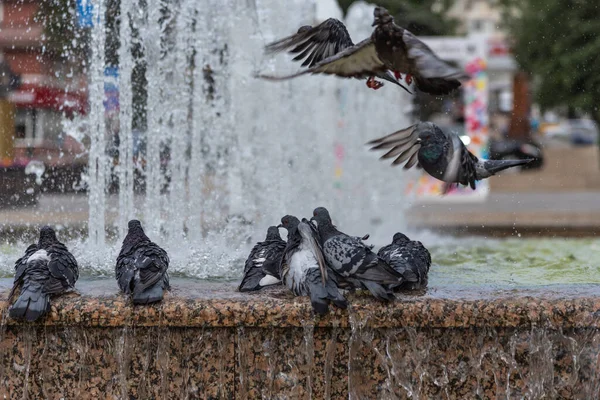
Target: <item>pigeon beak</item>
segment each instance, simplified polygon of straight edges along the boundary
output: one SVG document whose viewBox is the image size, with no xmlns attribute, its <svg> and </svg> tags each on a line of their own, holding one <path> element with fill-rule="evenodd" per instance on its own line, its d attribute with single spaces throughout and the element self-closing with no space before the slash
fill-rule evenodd
<svg viewBox="0 0 600 400">
<path fill-rule="evenodd" d="M 283 227 L 282 223 L 281 225 L 280 223 L 277 227 L 278 229 Z"/>
<path fill-rule="evenodd" d="M 316 217 L 312 217 L 310 220 L 310 223 L 316 227 L 318 227 L 318 223 L 316 219 L 314 218 Z"/>
<path fill-rule="evenodd" d="M 379 24 L 379 20 L 377 17 L 372 24 L 372 27 L 377 25 Z"/>
</svg>

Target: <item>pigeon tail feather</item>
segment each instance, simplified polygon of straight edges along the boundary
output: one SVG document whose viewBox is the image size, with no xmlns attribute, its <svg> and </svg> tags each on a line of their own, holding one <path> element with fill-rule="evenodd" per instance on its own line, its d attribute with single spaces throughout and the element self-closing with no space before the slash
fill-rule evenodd
<svg viewBox="0 0 600 400">
<path fill-rule="evenodd" d="M 387 290 L 381 285 L 375 282 L 371 281 L 362 281 L 362 283 L 373 296 L 378 299 L 387 302 L 391 301 L 395 299 L 394 295 Z"/>
<path fill-rule="evenodd" d="M 329 303 L 332 302 L 338 307 L 345 309 L 347 306 L 347 301 L 339 292 L 338 288 L 331 279 L 327 279 L 325 284 L 322 283 L 321 272 L 317 269 L 312 269 L 307 272 L 306 280 L 306 284 L 313 309 L 318 314 L 323 315 L 327 313 Z"/>
<path fill-rule="evenodd" d="M 10 317 L 14 319 L 23 318 L 30 322 L 35 321 L 47 313 L 50 307 L 49 296 L 50 295 L 39 292 L 25 289 L 11 307 L 9 313 Z"/>
<path fill-rule="evenodd" d="M 509 168 L 517 166 L 524 165 L 530 163 L 534 159 L 524 159 L 520 160 L 488 160 L 484 161 L 484 168 L 492 175 Z"/>
<path fill-rule="evenodd" d="M 134 290 L 133 299 L 133 303 L 142 305 L 147 304 L 158 302 L 162 300 L 164 295 L 163 283 L 162 280 L 151 287 L 139 292 Z"/>
</svg>

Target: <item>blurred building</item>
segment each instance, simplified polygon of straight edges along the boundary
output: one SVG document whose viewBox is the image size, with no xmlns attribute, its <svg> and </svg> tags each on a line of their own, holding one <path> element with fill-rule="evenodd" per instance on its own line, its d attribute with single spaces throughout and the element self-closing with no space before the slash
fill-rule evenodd
<svg viewBox="0 0 600 400">
<path fill-rule="evenodd" d="M 503 26 L 503 15 L 505 9 L 499 0 L 455 0 L 453 5 L 448 12 L 448 16 L 456 19 L 459 23 L 457 34 L 472 37 L 481 37 L 487 44 L 487 56 L 490 94 L 489 103 L 490 115 L 505 113 L 512 111 L 513 93 L 513 82 L 517 67 L 515 60 L 511 53 L 508 36 Z"/>
<path fill-rule="evenodd" d="M 0 62 L 3 71 L 8 71 L 18 77 L 20 82 L 17 88 L 5 94 L 3 99 L 5 103 L 4 114 L 13 114 L 14 129 L 3 129 L 3 159 L 1 160 L 4 165 L 23 165 L 33 158 L 43 160 L 47 167 L 65 168 L 69 169 L 75 164 L 85 164 L 86 160 L 78 156 L 83 150 L 80 145 L 64 135 L 62 121 L 65 115 L 70 116 L 77 113 L 86 113 L 87 101 L 84 77 L 69 65 L 65 61 L 61 54 L 52 51 L 40 20 L 40 6 L 45 0 L 5 0 L 0 3 Z"/>
</svg>

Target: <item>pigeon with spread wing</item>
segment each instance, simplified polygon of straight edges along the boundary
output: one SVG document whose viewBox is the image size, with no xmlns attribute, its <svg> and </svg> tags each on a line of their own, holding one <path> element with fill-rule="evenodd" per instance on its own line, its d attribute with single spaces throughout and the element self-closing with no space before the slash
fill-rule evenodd
<svg viewBox="0 0 600 400">
<path fill-rule="evenodd" d="M 511 160 L 481 160 L 469 151 L 456 133 L 442 131 L 438 126 L 430 122 L 421 122 L 368 143 L 372 146 L 371 150 L 388 150 L 380 159 L 394 159 L 393 166 L 405 163 L 404 169 L 409 169 L 417 164 L 433 177 L 447 183 L 444 187 L 445 194 L 452 184 L 461 184 L 476 189 L 476 181 L 487 178 L 505 169 L 529 163 L 533 159 Z"/>
<path fill-rule="evenodd" d="M 403 73 L 408 84 L 414 79 L 418 90 L 435 95 L 445 95 L 458 88 L 461 84 L 459 80 L 469 78 L 464 72 L 440 59 L 428 46 L 407 30 L 395 24 L 393 18 L 384 7 L 376 7 L 374 13 L 374 30 L 371 37 L 353 45 L 344 27 L 339 21 L 330 19 L 315 28 L 301 28 L 298 33 L 267 46 L 267 53 L 287 50 L 297 55 L 295 60 L 307 59 L 302 64 L 308 68 L 294 74 L 280 77 L 259 75 L 263 78 L 273 80 L 284 80 L 307 74 L 328 74 L 342 77 L 369 78 L 368 85 L 371 86 L 375 76 L 388 80 L 382 76 L 391 76 L 388 71 L 393 71 L 395 77 L 400 77 Z"/>
</svg>

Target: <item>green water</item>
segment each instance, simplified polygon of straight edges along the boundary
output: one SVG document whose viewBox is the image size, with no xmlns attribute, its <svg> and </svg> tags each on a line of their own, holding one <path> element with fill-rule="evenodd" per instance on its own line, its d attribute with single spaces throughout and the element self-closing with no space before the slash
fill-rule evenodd
<svg viewBox="0 0 600 400">
<path fill-rule="evenodd" d="M 430 286 L 440 285 L 461 285 L 528 286 L 559 284 L 600 283 L 600 239 L 582 238 L 574 239 L 562 238 L 506 239 L 463 238 L 449 240 L 445 243 L 429 246 L 433 262 L 429 277 Z"/>
<path fill-rule="evenodd" d="M 464 287 L 483 286 L 495 288 L 509 288 L 551 285 L 600 284 L 600 239 L 592 238 L 537 238 L 487 239 L 482 237 L 462 238 L 427 236 L 415 238 L 423 242 L 430 250 L 433 262 L 429 278 L 429 287 Z M 20 257 L 25 246 L 5 245 L 0 245 L 0 278 L 6 278 L 13 275 L 15 260 Z M 114 263 L 107 259 L 106 265 L 99 268 L 86 263 L 84 255 L 74 251 L 80 263 L 82 277 L 105 277 L 112 278 L 114 273 Z M 242 273 L 243 259 L 233 264 L 227 278 L 220 276 L 210 276 L 209 281 L 238 280 Z M 176 277 L 197 278 L 192 272 L 188 273 L 183 266 L 174 266 L 172 276 Z M 68 244 L 77 251 L 77 245 Z"/>
</svg>

